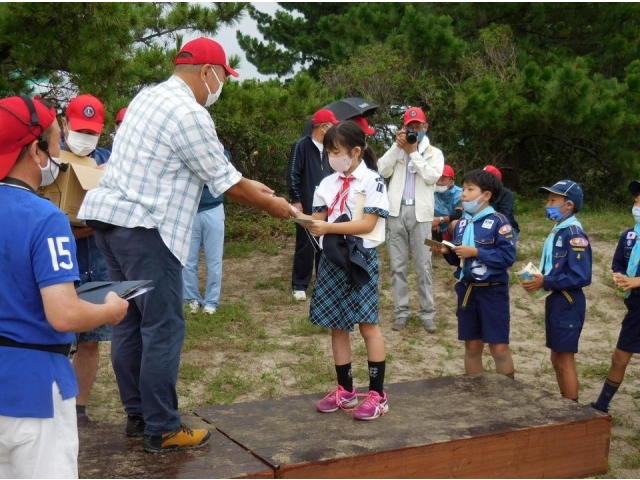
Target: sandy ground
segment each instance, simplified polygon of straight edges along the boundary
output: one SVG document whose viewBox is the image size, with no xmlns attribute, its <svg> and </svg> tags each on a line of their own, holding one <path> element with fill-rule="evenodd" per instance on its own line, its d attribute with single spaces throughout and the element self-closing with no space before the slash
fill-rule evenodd
<svg viewBox="0 0 640 480">
<path fill-rule="evenodd" d="M 226 305 L 243 300 L 253 318 L 265 329 L 267 339 L 293 348 L 268 349 L 264 352 L 227 352 L 222 349 L 200 349 L 186 353 L 182 360 L 207 370 L 214 377 L 225 362 L 231 361 L 248 366 L 252 379 L 268 374 L 273 380 L 272 388 L 267 393 L 263 388 L 238 395 L 235 402 L 316 392 L 321 394 L 333 384 L 330 340 L 329 335 L 297 336 L 287 332 L 293 320 L 304 318 L 308 313 L 309 301 L 296 303 L 291 300 L 289 288 L 293 243 L 285 240 L 278 256 L 255 253 L 248 259 L 225 259 L 221 304 Z M 463 344 L 457 340 L 453 269 L 440 257 L 434 257 L 433 262 L 438 331 L 434 334 L 426 333 L 416 318 L 402 332 L 392 332 L 393 308 L 386 245 L 381 248 L 380 323 L 386 343 L 388 361 L 386 382 L 390 383 L 452 375 L 463 375 Z M 615 294 L 609 273 L 615 242 L 599 240 L 596 235 L 591 237 L 594 256 L 593 283 L 587 290 L 587 320 L 581 337 L 580 352 L 576 357 L 580 384 L 580 403 L 587 403 L 597 398 L 616 343 L 620 324 L 626 310 L 620 297 Z M 530 298 L 517 283 L 511 286 L 511 348 L 516 369 L 516 379 L 534 389 L 558 393 L 557 386 L 544 336 L 544 303 Z M 640 474 L 638 395 L 640 372 L 633 359 L 623 385 L 612 403 L 613 429 L 609 461 L 611 466 L 608 476 L 618 478 L 638 478 Z M 103 344 L 101 351 L 102 358 L 98 381 L 88 408 L 96 419 L 111 421 L 123 418 L 113 374 L 109 362 L 108 344 Z M 299 353 L 301 344 L 324 353 L 320 358 L 321 382 L 312 384 L 300 377 L 297 365 L 308 357 Z M 353 370 L 366 369 L 366 355 L 362 339 L 357 332 L 352 335 Z M 197 385 L 191 385 L 188 394 L 180 397 L 181 409 L 198 406 L 200 397 Z M 417 311 L 418 303 L 415 291 L 415 275 L 411 274 L 411 305 L 413 312 Z M 487 349 L 485 353 L 485 369 L 493 371 L 493 363 Z M 257 282 L 272 283 L 275 288 L 255 288 Z M 527 248 L 526 228 L 520 246 Z M 525 262 L 530 260 L 537 264 L 539 258 L 526 258 Z M 366 382 L 358 380 L 357 386 L 366 386 Z"/>
</svg>

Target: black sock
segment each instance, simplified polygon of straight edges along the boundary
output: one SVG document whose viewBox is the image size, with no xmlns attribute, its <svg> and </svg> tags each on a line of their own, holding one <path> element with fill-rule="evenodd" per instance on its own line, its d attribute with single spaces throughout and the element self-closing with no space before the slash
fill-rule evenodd
<svg viewBox="0 0 640 480">
<path fill-rule="evenodd" d="M 76 411 L 77 415 L 82 415 L 86 414 L 86 405 L 80 405 L 76 404 Z"/>
<path fill-rule="evenodd" d="M 337 375 L 338 383 L 342 387 L 349 392 L 353 392 L 353 381 L 352 376 L 351 363 L 343 365 L 335 365 Z"/>
<path fill-rule="evenodd" d="M 613 397 L 616 393 L 621 383 L 615 382 L 607 378 L 603 386 L 601 393 L 599 397 L 595 403 L 596 408 L 604 412 L 608 412 L 609 404 Z"/>
<path fill-rule="evenodd" d="M 386 361 L 378 362 L 368 361 L 369 372 L 370 382 L 369 386 L 369 390 L 374 390 L 383 397 L 383 391 Z"/>
</svg>

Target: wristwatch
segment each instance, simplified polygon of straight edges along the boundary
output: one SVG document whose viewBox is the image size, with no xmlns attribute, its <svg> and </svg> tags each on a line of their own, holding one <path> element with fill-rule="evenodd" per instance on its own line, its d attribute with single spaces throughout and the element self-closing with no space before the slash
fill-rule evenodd
<svg viewBox="0 0 640 480">
<path fill-rule="evenodd" d="M 439 218 L 439 223 L 444 223 L 444 220 L 442 216 Z"/>
</svg>

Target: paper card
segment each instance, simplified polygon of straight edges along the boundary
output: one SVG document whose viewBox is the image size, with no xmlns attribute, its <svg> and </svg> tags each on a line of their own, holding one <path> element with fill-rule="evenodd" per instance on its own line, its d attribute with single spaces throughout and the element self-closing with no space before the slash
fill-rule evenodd
<svg viewBox="0 0 640 480">
<path fill-rule="evenodd" d="M 450 242 L 446 240 L 443 240 L 440 242 L 430 239 L 426 238 L 424 242 L 424 244 L 431 247 L 435 246 L 436 247 L 440 247 L 444 246 L 447 247 L 452 250 L 455 248 L 455 245 Z"/>
<path fill-rule="evenodd" d="M 535 274 L 541 273 L 537 267 L 530 262 L 519 271 L 513 272 L 516 278 L 521 285 L 523 281 L 529 281 L 533 279 L 532 274 L 537 273 Z M 531 293 L 528 292 L 531 297 L 537 299 L 544 299 L 552 293 L 551 291 L 545 291 L 544 289 L 540 289 L 536 291 Z"/>
<path fill-rule="evenodd" d="M 383 217 L 379 217 L 374 228 L 370 233 L 354 235 L 360 238 L 381 242 L 384 240 L 384 230 L 385 222 Z M 357 192 L 357 197 L 352 219 L 353 221 L 362 220 L 364 217 L 364 204 L 366 197 L 365 192 Z"/>
</svg>

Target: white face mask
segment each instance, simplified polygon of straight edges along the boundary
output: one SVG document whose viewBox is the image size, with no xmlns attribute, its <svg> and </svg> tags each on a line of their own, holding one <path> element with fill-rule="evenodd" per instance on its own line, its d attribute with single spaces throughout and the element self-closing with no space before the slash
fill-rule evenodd
<svg viewBox="0 0 640 480">
<path fill-rule="evenodd" d="M 636 223 L 640 223 L 640 207 L 638 207 L 634 206 L 632 209 L 632 214 Z"/>
<path fill-rule="evenodd" d="M 435 187 L 435 191 L 439 193 L 443 193 L 447 191 L 449 188 L 449 186 L 445 186 L 437 185 Z"/>
<path fill-rule="evenodd" d="M 59 167 L 60 159 L 52 157 L 47 157 L 47 163 L 44 167 L 40 166 L 41 172 L 41 181 L 40 186 L 45 187 L 53 183 L 57 177 L 59 172 Z"/>
<path fill-rule="evenodd" d="M 98 144 L 99 136 L 80 133 L 72 130 L 68 130 L 68 134 L 66 139 L 66 143 L 70 150 L 75 154 L 82 157 L 87 156 L 95 150 Z"/>
<path fill-rule="evenodd" d="M 215 103 L 218 99 L 220 95 L 222 90 L 223 84 L 217 76 L 215 71 L 212 67 L 211 69 L 219 85 L 217 90 L 215 93 L 211 93 L 211 91 L 206 81 L 205 80 L 205 85 L 208 91 L 208 96 L 204 106 L 208 107 Z"/>
<path fill-rule="evenodd" d="M 338 173 L 342 173 L 346 171 L 350 168 L 352 163 L 352 159 L 347 155 L 340 157 L 333 157 L 329 156 L 329 162 L 332 169 Z"/>
</svg>

